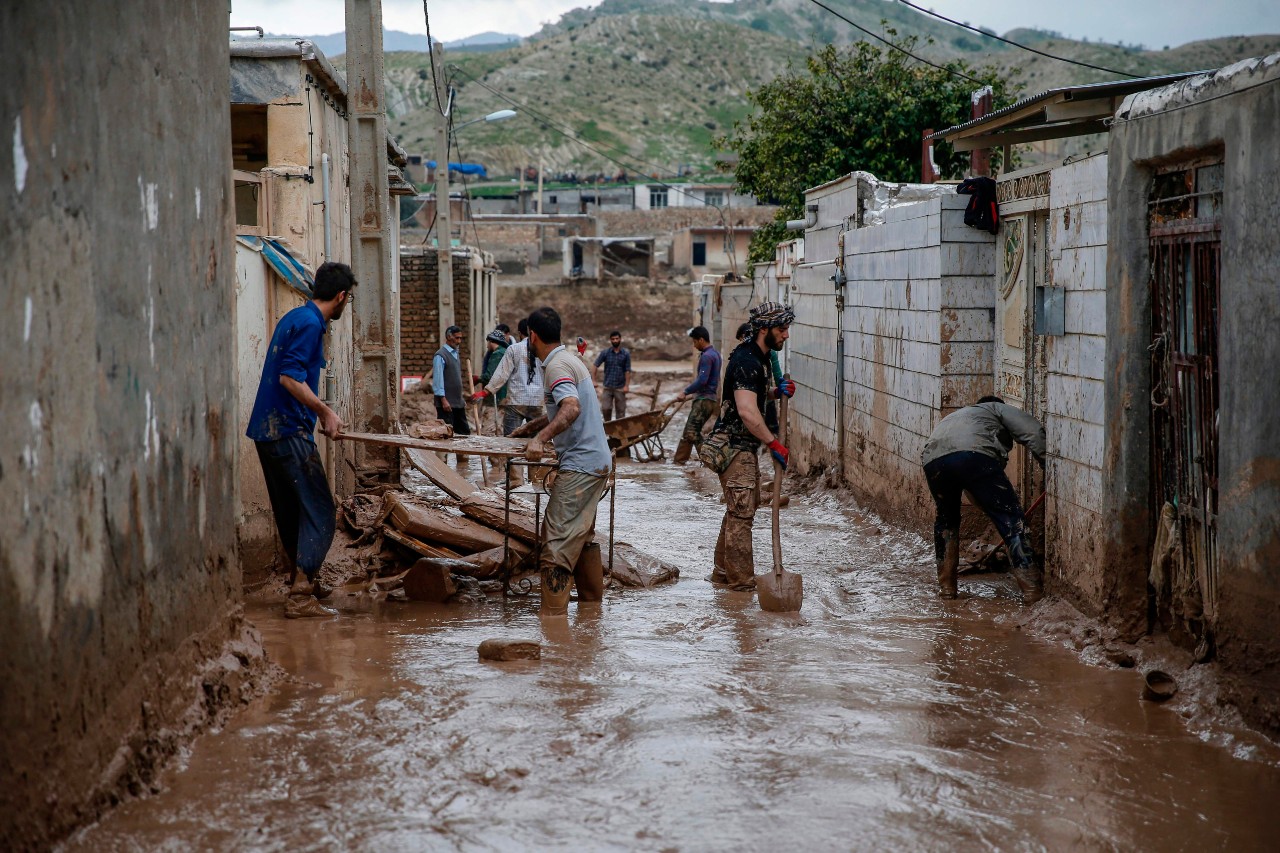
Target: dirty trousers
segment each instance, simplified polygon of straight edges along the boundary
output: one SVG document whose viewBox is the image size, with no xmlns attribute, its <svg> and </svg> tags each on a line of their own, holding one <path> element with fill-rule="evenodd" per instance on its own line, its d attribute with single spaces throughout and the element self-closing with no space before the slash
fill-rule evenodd
<svg viewBox="0 0 1280 853">
<path fill-rule="evenodd" d="M 543 406 L 537 405 L 525 405 L 503 404 L 502 409 L 503 422 L 502 426 L 504 435 L 508 436 L 516 429 L 528 422 L 536 419 L 544 414 Z"/>
<path fill-rule="evenodd" d="M 263 471 L 278 533 L 290 562 L 310 580 L 314 580 L 325 559 L 335 533 L 335 506 L 315 443 L 305 436 L 297 435 L 275 441 L 254 442 Z"/>
<path fill-rule="evenodd" d="M 605 421 L 626 417 L 626 394 L 621 387 L 613 388 L 604 386 L 601 390 L 600 401 L 602 414 Z"/>
<path fill-rule="evenodd" d="M 437 417 L 446 424 L 453 427 L 455 436 L 470 435 L 471 431 L 466 412 L 465 406 L 457 406 L 446 412 L 438 401 L 436 405 Z"/>
<path fill-rule="evenodd" d="M 726 470 L 720 474 L 726 509 L 715 551 L 713 581 L 741 588 L 751 587 L 755 584 L 752 539 L 752 531 L 754 516 L 760 501 L 760 479 L 757 458 L 755 451 L 741 450 L 734 456 Z"/>
<path fill-rule="evenodd" d="M 686 441 L 695 445 L 700 444 L 703 439 L 702 431 L 707 421 L 716 415 L 718 407 L 717 401 L 710 399 L 700 399 L 694 399 L 682 436 L 682 441 Z"/>
<path fill-rule="evenodd" d="M 992 521 L 1006 544 L 1012 565 L 1016 568 L 1032 568 L 1035 562 L 1024 514 L 1017 494 L 1007 477 L 1000 461 L 984 453 L 961 451 L 948 454 L 924 466 L 927 482 L 936 505 L 935 548 L 937 557 L 940 561 L 945 553 L 947 531 L 959 531 L 961 524 L 961 492 L 968 491 L 975 502 Z"/>
<path fill-rule="evenodd" d="M 590 541 L 595 523 L 597 506 L 607 488 L 608 478 L 575 471 L 560 470 L 555 478 L 550 490 L 543 526 L 544 542 L 539 563 L 544 585 L 548 587 L 548 592 L 558 594 L 566 591 L 573 578 L 573 570 L 585 545 Z"/>
</svg>

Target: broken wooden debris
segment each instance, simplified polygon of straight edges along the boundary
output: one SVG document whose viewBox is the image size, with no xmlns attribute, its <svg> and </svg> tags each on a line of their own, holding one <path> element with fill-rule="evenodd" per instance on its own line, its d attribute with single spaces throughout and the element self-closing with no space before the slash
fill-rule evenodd
<svg viewBox="0 0 1280 853">
<path fill-rule="evenodd" d="M 531 639 L 515 638 L 492 638 L 484 641 L 479 645 L 478 651 L 480 660 L 493 661 L 540 660 L 541 656 L 541 647 L 539 642 Z"/>
<path fill-rule="evenodd" d="M 463 562 L 472 564 L 475 568 L 465 574 L 478 578 L 493 578 L 503 573 L 504 548 L 499 547 L 461 558 Z M 514 538 L 509 543 L 506 553 L 506 568 L 514 570 L 531 563 L 532 551 L 530 546 Z"/>
<path fill-rule="evenodd" d="M 423 541 L 441 544 L 465 554 L 469 554 L 501 546 L 504 538 L 502 534 L 467 517 L 453 514 L 445 510 L 414 503 L 405 494 L 389 493 L 385 499 L 391 506 L 387 521 L 398 530 Z"/>
<path fill-rule="evenodd" d="M 478 488 L 460 475 L 435 453 L 419 449 L 403 448 L 404 454 L 412 466 L 423 474 L 436 486 L 452 498 L 460 500 Z"/>
<path fill-rule="evenodd" d="M 383 529 L 383 534 L 394 542 L 414 552 L 423 557 L 449 559 L 463 556 L 449 549 L 431 545 L 401 531 L 387 524 Z"/>
<path fill-rule="evenodd" d="M 500 531 L 506 530 L 513 537 L 530 544 L 536 544 L 537 540 L 534 506 L 513 496 L 510 501 L 510 513 L 508 521 L 504 497 L 500 490 L 493 489 L 475 490 L 461 500 L 460 508 L 463 513 L 487 526 Z"/>
<path fill-rule="evenodd" d="M 474 435 L 441 440 L 413 438 L 409 436 L 371 433 L 342 433 L 337 439 L 405 448 L 488 457 L 522 457 L 526 451 L 527 439 L 519 438 Z"/>
</svg>

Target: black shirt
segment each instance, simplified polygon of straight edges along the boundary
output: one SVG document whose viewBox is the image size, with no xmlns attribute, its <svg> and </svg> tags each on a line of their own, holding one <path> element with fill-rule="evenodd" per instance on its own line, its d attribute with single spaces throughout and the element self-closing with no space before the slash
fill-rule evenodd
<svg viewBox="0 0 1280 853">
<path fill-rule="evenodd" d="M 770 363 L 768 353 L 762 353 L 754 341 L 749 340 L 736 347 L 730 355 L 725 375 L 722 395 L 721 416 L 715 431 L 727 433 L 731 446 L 754 451 L 762 444 L 746 427 L 738 411 L 734 392 L 740 390 L 755 392 L 757 407 L 761 414 L 765 412 L 768 396 L 770 372 Z"/>
</svg>

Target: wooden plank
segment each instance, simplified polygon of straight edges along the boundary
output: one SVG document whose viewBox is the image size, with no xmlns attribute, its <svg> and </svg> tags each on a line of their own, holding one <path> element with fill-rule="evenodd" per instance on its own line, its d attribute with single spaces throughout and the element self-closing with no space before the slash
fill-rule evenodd
<svg viewBox="0 0 1280 853">
<path fill-rule="evenodd" d="M 500 531 L 505 527 L 513 538 L 533 545 L 537 542 L 534 507 L 520 500 L 513 498 L 511 503 L 510 524 L 506 524 L 506 516 L 503 496 L 500 492 L 493 490 L 475 490 L 462 500 L 460 507 L 464 514 L 479 521 L 487 526 Z"/>
<path fill-rule="evenodd" d="M 488 457 L 523 457 L 528 440 L 518 438 L 487 436 L 465 436 L 448 439 L 420 439 L 402 435 L 359 433 L 343 433 L 338 436 L 338 440 L 347 440 L 405 448 Z"/>
<path fill-rule="evenodd" d="M 477 487 L 459 474 L 433 452 L 411 448 L 401 448 L 411 465 L 425 476 L 435 485 L 451 497 L 460 500 L 476 491 Z"/>
<path fill-rule="evenodd" d="M 462 553 L 469 554 L 501 546 L 504 538 L 502 534 L 461 515 L 455 515 L 437 508 L 415 504 L 395 492 L 389 492 L 385 499 L 389 508 L 387 522 L 399 530 L 415 538 L 452 547 Z"/>
<path fill-rule="evenodd" d="M 389 524 L 383 527 L 383 533 L 386 537 L 408 549 L 424 557 L 457 559 L 460 555 L 449 549 L 432 546 L 398 530 Z"/>
</svg>

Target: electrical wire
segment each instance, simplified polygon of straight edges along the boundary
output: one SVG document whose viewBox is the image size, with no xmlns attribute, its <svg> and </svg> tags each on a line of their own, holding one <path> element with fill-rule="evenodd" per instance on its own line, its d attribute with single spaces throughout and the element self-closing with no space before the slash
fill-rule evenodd
<svg viewBox="0 0 1280 853">
<path fill-rule="evenodd" d="M 810 0 L 810 2 L 842 20 L 856 29 L 886 45 L 890 48 L 904 54 L 909 57 L 943 72 L 968 81 L 977 85 L 984 85 L 982 81 L 951 68 L 932 62 L 909 51 L 892 41 L 881 36 L 857 23 L 819 0 Z"/>
<path fill-rule="evenodd" d="M 959 21 L 920 6 L 908 0 L 897 0 L 903 4 L 919 12 L 936 18 L 946 22 L 1009 45 L 1050 59 L 1116 75 L 1133 79 L 1137 79 L 1146 75 L 1136 75 L 1132 73 L 1104 67 L 1052 54 L 1011 40 Z"/>
<path fill-rule="evenodd" d="M 440 83 L 435 72 L 436 66 L 435 60 L 434 43 L 431 34 L 429 20 L 428 4 L 427 0 L 423 0 L 424 21 L 428 43 L 428 52 L 432 70 L 432 86 L 439 113 L 443 116 L 448 115 L 440 91 Z"/>
</svg>

